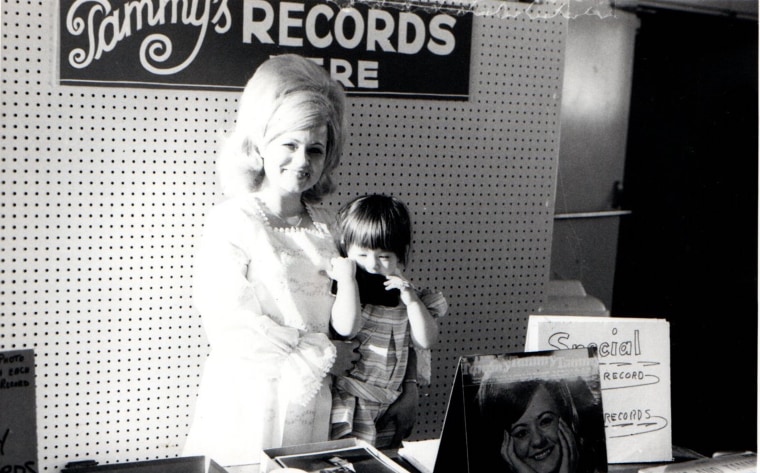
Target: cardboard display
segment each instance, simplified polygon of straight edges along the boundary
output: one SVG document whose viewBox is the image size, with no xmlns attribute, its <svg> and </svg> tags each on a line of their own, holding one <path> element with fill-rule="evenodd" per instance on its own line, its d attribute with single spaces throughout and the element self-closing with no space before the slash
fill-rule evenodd
<svg viewBox="0 0 760 473">
<path fill-rule="evenodd" d="M 0 352 L 0 471 L 9 471 L 21 473 L 38 471 L 38 460 L 36 426 L 35 372 L 34 352 L 30 349 L 17 350 Z"/>
<path fill-rule="evenodd" d="M 598 362 L 595 348 L 584 349 L 468 356 L 459 360 L 445 419 L 434 470 L 438 472 L 455 471 L 465 473 L 508 470 L 510 463 L 524 462 L 530 468 L 539 471 L 556 469 L 561 461 L 570 462 L 573 473 L 599 473 L 608 471 Z M 519 448 L 529 443 L 531 437 L 541 437 L 541 451 L 526 453 Z"/>
<path fill-rule="evenodd" d="M 608 460 L 610 464 L 667 461 L 672 461 L 670 377 L 670 352 L 669 323 L 662 319 L 579 316 L 565 316 L 533 315 L 529 318 L 525 347 L 526 351 L 596 347 L 598 351 L 605 419 Z"/>
</svg>

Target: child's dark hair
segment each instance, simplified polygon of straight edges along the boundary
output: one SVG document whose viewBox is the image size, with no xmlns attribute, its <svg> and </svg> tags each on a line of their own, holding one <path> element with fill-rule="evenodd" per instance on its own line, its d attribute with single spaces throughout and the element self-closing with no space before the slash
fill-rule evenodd
<svg viewBox="0 0 760 473">
<path fill-rule="evenodd" d="M 412 228 L 409 212 L 405 204 L 394 197 L 377 194 L 372 194 L 356 198 L 341 208 L 338 213 L 338 226 L 341 238 L 340 243 L 341 253 L 345 256 L 348 248 L 353 245 L 371 249 L 379 249 L 391 251 L 397 255 L 402 266 L 407 264 L 411 245 Z"/>
</svg>

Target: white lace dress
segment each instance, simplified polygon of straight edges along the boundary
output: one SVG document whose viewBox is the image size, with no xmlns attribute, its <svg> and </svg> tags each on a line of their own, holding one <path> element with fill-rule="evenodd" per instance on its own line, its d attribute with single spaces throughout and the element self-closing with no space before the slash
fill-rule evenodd
<svg viewBox="0 0 760 473">
<path fill-rule="evenodd" d="M 195 262 L 194 303 L 201 316 L 211 349 L 205 364 L 191 428 L 183 455 L 205 455 L 224 465 L 260 463 L 262 448 L 328 440 L 331 403 L 329 370 L 335 359 L 335 348 L 327 336 L 333 299 L 330 293 L 331 281 L 326 271 L 337 252 L 330 225 L 333 220 L 328 211 L 314 207 L 307 207 L 314 225 L 302 228 L 279 228 L 269 222 L 253 194 L 228 200 L 211 210 Z"/>
</svg>

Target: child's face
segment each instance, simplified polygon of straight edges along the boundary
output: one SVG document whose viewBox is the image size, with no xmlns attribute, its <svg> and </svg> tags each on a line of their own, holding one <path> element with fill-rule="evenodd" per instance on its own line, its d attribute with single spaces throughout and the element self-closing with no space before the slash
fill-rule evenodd
<svg viewBox="0 0 760 473">
<path fill-rule="evenodd" d="M 369 273 L 388 276 L 397 274 L 399 267 L 399 258 L 394 252 L 380 249 L 371 249 L 355 245 L 351 245 L 347 251 L 347 257 Z"/>
</svg>

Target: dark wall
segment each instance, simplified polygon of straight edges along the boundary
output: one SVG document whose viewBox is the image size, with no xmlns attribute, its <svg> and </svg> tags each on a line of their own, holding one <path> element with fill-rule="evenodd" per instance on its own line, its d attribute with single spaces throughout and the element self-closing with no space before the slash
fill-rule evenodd
<svg viewBox="0 0 760 473">
<path fill-rule="evenodd" d="M 625 206 L 634 212 L 621 223 L 612 315 L 662 317 L 671 322 L 673 443 L 708 455 L 718 450 L 757 449 L 757 225 L 758 131 L 757 22 L 710 15 L 657 11 L 638 12 L 642 23 L 636 40 L 630 124 L 624 186 Z"/>
</svg>

